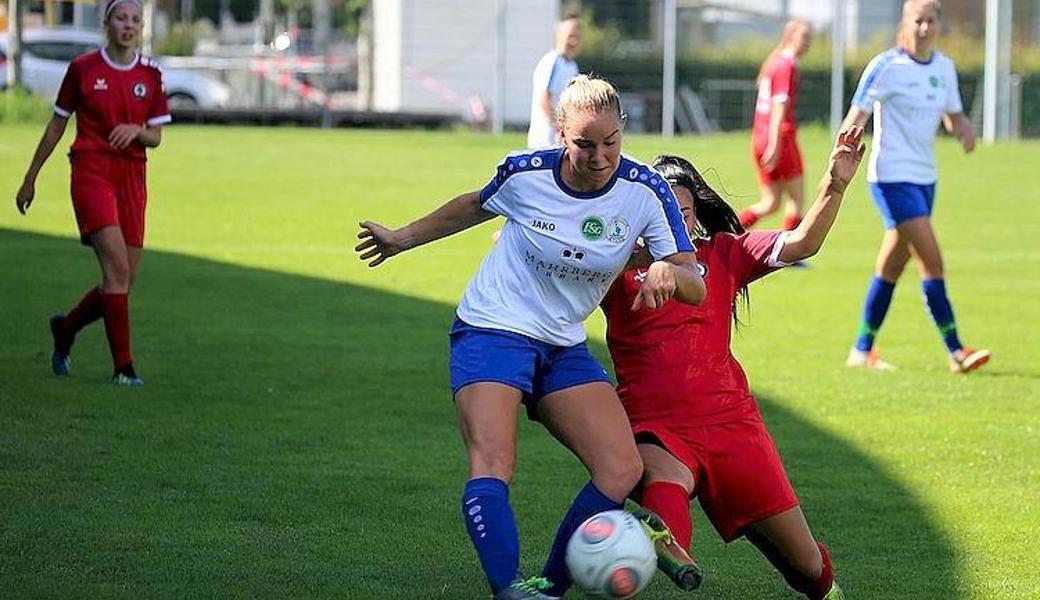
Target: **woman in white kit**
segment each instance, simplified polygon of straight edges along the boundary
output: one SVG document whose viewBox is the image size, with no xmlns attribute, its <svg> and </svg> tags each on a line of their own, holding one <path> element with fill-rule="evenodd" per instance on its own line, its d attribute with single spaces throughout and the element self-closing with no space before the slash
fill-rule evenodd
<svg viewBox="0 0 1040 600">
<path fill-rule="evenodd" d="M 697 271 L 693 246 L 668 183 L 652 169 L 621 154 L 624 118 L 616 90 L 605 80 L 577 76 L 563 92 L 556 114 L 564 146 L 507 156 L 485 188 L 460 195 L 423 218 L 397 230 L 369 221 L 362 222 L 357 249 L 373 268 L 394 255 L 485 222 L 497 215 L 507 217 L 498 242 L 491 250 L 464 292 L 451 333 L 451 384 L 470 467 L 462 502 L 463 517 L 493 594 L 497 600 L 548 599 L 562 596 L 571 583 L 563 560 L 566 543 L 579 524 L 594 513 L 619 508 L 642 476 L 642 465 L 627 418 L 605 371 L 586 348 L 583 324 L 627 262 L 636 239 L 642 236 L 655 260 L 634 306 L 658 307 L 671 297 L 695 305 L 705 297 L 704 283 Z M 514 473 L 517 413 L 521 404 L 586 465 L 591 477 L 562 520 L 542 577 L 524 579 L 519 572 L 519 542 L 514 516 L 508 502 L 508 486 Z"/>
<path fill-rule="evenodd" d="M 936 0 L 906 0 L 896 46 L 872 59 L 863 73 L 843 127 L 862 126 L 874 114 L 874 136 L 868 170 L 869 189 L 886 228 L 866 298 L 856 341 L 847 360 L 847 366 L 886 370 L 894 367 L 878 357 L 873 343 L 887 313 L 895 285 L 912 255 L 921 277 L 923 297 L 946 347 L 951 372 L 966 373 L 983 366 L 990 359 L 990 351 L 967 348 L 959 340 L 952 307 L 946 292 L 942 258 L 931 220 L 937 178 L 934 143 L 939 121 L 961 141 L 965 153 L 974 150 L 975 138 L 971 122 L 964 116 L 954 62 L 933 48 L 940 33 L 941 3 Z"/>
</svg>

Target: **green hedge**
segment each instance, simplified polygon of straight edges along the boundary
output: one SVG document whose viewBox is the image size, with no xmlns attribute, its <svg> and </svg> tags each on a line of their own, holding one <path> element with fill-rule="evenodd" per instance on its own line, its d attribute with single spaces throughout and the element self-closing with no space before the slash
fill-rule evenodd
<svg viewBox="0 0 1040 600">
<path fill-rule="evenodd" d="M 51 105 L 21 87 L 16 89 L 0 91 L 0 124 L 35 123 L 46 123 L 53 111 Z"/>
<path fill-rule="evenodd" d="M 592 72 L 608 79 L 624 93 L 641 95 L 644 103 L 643 120 L 648 130 L 652 131 L 660 129 L 660 94 L 662 67 L 660 59 L 623 59 L 584 55 L 579 59 L 582 72 Z M 702 92 L 706 80 L 732 80 L 746 82 L 750 87 L 756 76 L 760 65 L 747 63 L 727 63 L 690 60 L 680 60 L 677 64 L 677 86 L 687 85 L 696 92 Z M 797 109 L 797 116 L 800 122 L 829 122 L 830 110 L 830 69 L 803 67 L 800 71 L 800 84 Z M 749 108 L 747 95 L 734 92 L 723 96 L 723 101 L 716 106 L 707 106 L 708 116 L 723 130 L 740 129 L 750 127 L 753 105 Z M 1022 76 L 1022 109 L 1021 126 L 1023 136 L 1040 136 L 1040 73 Z M 970 111 L 976 97 L 976 92 L 981 93 L 982 73 L 977 70 L 959 71 L 960 87 L 965 110 Z M 845 107 L 850 102 L 863 67 L 858 65 L 848 67 L 845 72 Z M 981 128 L 981 123 L 976 123 L 976 128 Z"/>
</svg>

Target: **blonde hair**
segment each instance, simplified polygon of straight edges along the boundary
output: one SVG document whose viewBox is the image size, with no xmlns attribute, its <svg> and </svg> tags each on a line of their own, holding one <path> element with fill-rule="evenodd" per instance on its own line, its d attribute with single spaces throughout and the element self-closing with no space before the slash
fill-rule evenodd
<svg viewBox="0 0 1040 600">
<path fill-rule="evenodd" d="M 812 31 L 812 25 L 808 22 L 803 20 L 794 19 L 787 21 L 782 31 L 781 39 L 779 43 L 763 62 L 756 78 L 756 83 L 760 83 L 765 76 L 766 71 L 770 64 L 794 38 L 799 33 L 804 30 Z"/>
<path fill-rule="evenodd" d="M 937 17 L 941 17 L 941 12 L 942 6 L 940 0 L 906 0 L 903 5 L 901 21 L 897 32 L 896 41 L 897 46 L 906 49 L 911 47 L 914 34 L 912 30 L 908 27 L 913 9 L 925 7 L 933 9 Z"/>
<path fill-rule="evenodd" d="M 563 131 L 570 117 L 577 113 L 596 113 L 611 112 L 617 115 L 619 119 L 624 120 L 618 93 L 614 86 L 606 80 L 582 74 L 573 78 L 562 93 L 556 109 L 556 118 L 558 130 Z"/>
</svg>

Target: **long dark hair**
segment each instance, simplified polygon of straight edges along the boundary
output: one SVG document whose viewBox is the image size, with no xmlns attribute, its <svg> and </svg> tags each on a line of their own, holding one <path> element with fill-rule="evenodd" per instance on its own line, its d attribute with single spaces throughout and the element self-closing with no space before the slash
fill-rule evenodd
<svg viewBox="0 0 1040 600">
<path fill-rule="evenodd" d="M 743 234 L 745 230 L 733 208 L 712 188 L 708 185 L 692 163 L 682 157 L 674 155 L 658 155 L 653 162 L 653 167 L 672 185 L 678 185 L 687 189 L 693 197 L 697 223 L 696 235 L 710 239 L 718 233 Z M 749 295 L 746 284 L 738 292 L 738 300 L 735 300 L 732 310 L 735 324 L 740 325 L 737 308 L 737 303 L 742 303 L 746 311 L 750 312 Z"/>
</svg>

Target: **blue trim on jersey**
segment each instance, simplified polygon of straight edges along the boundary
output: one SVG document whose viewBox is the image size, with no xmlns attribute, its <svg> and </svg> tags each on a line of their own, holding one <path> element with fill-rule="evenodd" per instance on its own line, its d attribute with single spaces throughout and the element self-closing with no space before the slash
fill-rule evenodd
<svg viewBox="0 0 1040 600">
<path fill-rule="evenodd" d="M 929 65 L 934 61 L 935 57 L 938 52 L 933 50 L 930 58 L 926 61 L 922 61 L 918 59 L 912 54 L 907 51 L 903 48 L 899 48 L 898 51 L 901 54 L 905 56 L 917 64 L 922 65 Z"/>
<path fill-rule="evenodd" d="M 893 49 L 889 50 L 882 54 L 872 70 L 864 78 L 860 87 L 857 89 L 852 101 L 853 105 L 859 107 L 862 101 L 862 98 L 873 85 L 874 81 L 881 73 L 900 53 L 900 49 Z"/>
<path fill-rule="evenodd" d="M 561 174 L 562 158 L 565 148 L 555 148 L 557 161 L 553 168 L 553 175 L 558 188 L 565 193 L 573 197 L 581 199 L 590 199 L 599 197 L 609 192 L 614 186 L 617 180 L 620 168 L 615 170 L 607 184 L 603 187 L 599 189 L 590 191 L 581 191 L 570 188 L 564 181 Z"/>
<path fill-rule="evenodd" d="M 624 178 L 635 183 L 641 184 L 649 188 L 661 203 L 671 231 L 675 240 L 678 252 L 694 252 L 695 248 L 686 228 L 678 202 L 673 193 L 670 184 L 658 172 L 647 166 L 627 158 L 623 157 L 618 171 L 623 173 Z"/>
<path fill-rule="evenodd" d="M 534 152 L 520 153 L 508 156 L 497 167 L 496 175 L 480 190 L 480 202 L 482 206 L 493 196 L 494 196 L 511 176 L 520 172 L 533 171 L 552 168 L 555 172 L 555 165 L 559 162 L 563 152 L 563 148 L 550 148 Z"/>
</svg>

